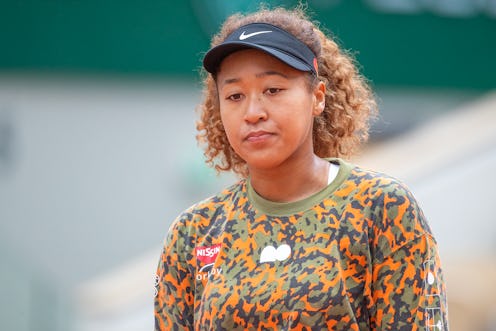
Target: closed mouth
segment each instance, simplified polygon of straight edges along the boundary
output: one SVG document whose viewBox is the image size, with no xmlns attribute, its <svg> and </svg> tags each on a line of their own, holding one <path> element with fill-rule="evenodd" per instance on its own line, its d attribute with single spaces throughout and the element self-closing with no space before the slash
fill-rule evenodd
<svg viewBox="0 0 496 331">
<path fill-rule="evenodd" d="M 247 136 L 246 134 L 245 140 L 254 142 L 263 140 L 267 138 L 272 135 L 272 133 L 265 131 L 256 131 L 254 132 L 250 132 Z"/>
</svg>

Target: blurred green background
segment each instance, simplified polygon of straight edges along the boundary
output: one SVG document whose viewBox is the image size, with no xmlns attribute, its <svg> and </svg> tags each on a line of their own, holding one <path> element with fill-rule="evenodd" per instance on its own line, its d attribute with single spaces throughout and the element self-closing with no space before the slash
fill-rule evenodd
<svg viewBox="0 0 496 331">
<path fill-rule="evenodd" d="M 0 15 L 0 38 L 2 45 L 0 56 L 0 68 L 7 70 L 31 70 L 139 74 L 196 78 L 202 53 L 208 49 L 209 39 L 226 16 L 236 11 L 249 11 L 258 7 L 258 1 L 168 1 L 148 0 L 141 3 L 127 0 L 121 1 L 73 0 L 61 1 L 20 0 L 3 2 Z M 356 1 L 321 0 L 308 2 L 311 15 L 337 36 L 344 48 L 352 50 L 363 67 L 363 73 L 376 85 L 399 85 L 487 89 L 495 86 L 496 67 L 493 62 L 496 57 L 495 37 L 496 27 L 494 1 L 434 1 L 410 0 L 388 1 L 382 0 Z M 295 6 L 296 1 L 273 1 L 273 5 Z"/>
</svg>

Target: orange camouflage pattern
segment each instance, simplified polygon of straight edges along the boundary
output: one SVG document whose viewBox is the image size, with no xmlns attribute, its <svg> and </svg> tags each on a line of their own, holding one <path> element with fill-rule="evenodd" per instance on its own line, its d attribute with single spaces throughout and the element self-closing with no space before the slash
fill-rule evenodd
<svg viewBox="0 0 496 331">
<path fill-rule="evenodd" d="M 247 180 L 242 180 L 219 194 L 193 206 L 181 214 L 173 223 L 168 233 L 157 271 L 158 281 L 155 302 L 155 330 L 427 330 L 448 330 L 445 288 L 435 240 L 422 212 L 409 191 L 404 185 L 389 177 L 355 167 L 339 159 L 331 159 L 340 165 L 338 177 L 331 185 L 314 196 L 297 203 L 281 204 L 266 201 L 255 193 Z"/>
</svg>

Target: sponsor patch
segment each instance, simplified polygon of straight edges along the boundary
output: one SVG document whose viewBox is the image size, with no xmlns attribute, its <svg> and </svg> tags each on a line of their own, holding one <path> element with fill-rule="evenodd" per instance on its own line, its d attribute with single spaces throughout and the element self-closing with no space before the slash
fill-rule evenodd
<svg viewBox="0 0 496 331">
<path fill-rule="evenodd" d="M 208 246 L 196 247 L 196 256 L 198 261 L 203 265 L 208 265 L 214 263 L 220 251 L 221 245 L 220 243 L 212 246 Z"/>
</svg>

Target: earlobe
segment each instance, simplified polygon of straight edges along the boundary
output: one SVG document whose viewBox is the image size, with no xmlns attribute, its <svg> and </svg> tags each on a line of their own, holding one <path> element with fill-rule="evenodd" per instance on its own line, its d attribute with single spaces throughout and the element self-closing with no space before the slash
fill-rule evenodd
<svg viewBox="0 0 496 331">
<path fill-rule="evenodd" d="M 314 90 L 314 115 L 317 116 L 321 114 L 324 111 L 325 105 L 326 86 L 325 85 L 321 80 L 317 85 Z"/>
</svg>

